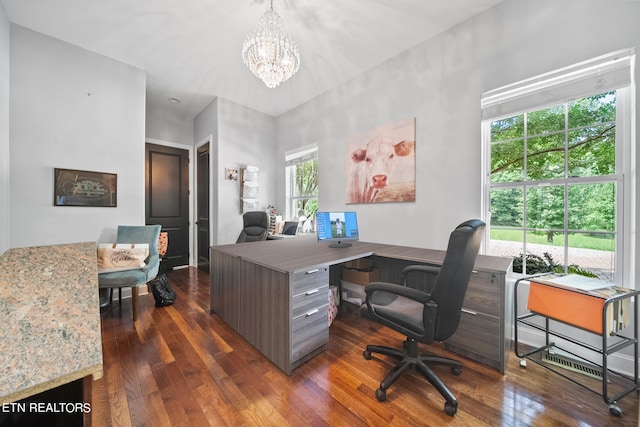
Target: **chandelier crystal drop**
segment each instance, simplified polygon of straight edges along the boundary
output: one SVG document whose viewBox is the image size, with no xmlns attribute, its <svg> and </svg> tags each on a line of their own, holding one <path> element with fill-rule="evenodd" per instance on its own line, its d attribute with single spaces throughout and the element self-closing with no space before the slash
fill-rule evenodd
<svg viewBox="0 0 640 427">
<path fill-rule="evenodd" d="M 280 16 L 273 11 L 273 0 L 271 0 L 271 8 L 260 18 L 257 30 L 248 35 L 243 45 L 242 54 L 244 62 L 254 74 L 264 82 L 267 87 L 274 88 L 289 78 L 298 71 L 300 63 L 300 56 L 296 43 L 287 36 Z"/>
</svg>

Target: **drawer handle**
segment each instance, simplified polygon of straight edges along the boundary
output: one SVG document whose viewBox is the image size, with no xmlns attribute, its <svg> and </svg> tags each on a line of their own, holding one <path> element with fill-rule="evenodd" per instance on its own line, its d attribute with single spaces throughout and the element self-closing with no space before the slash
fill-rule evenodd
<svg viewBox="0 0 640 427">
<path fill-rule="evenodd" d="M 473 311 L 463 308 L 462 307 L 461 312 L 463 312 L 474 316 L 478 314 L 477 312 Z"/>
<path fill-rule="evenodd" d="M 316 293 L 320 290 L 319 289 L 316 289 L 306 292 L 305 296 L 308 296 Z"/>
<path fill-rule="evenodd" d="M 306 274 L 313 274 L 318 272 L 320 270 L 318 269 L 312 269 L 314 270 L 310 270 L 305 273 Z"/>
<path fill-rule="evenodd" d="M 319 312 L 319 310 L 317 309 L 314 310 L 309 312 L 305 314 L 305 317 L 309 317 Z"/>
</svg>

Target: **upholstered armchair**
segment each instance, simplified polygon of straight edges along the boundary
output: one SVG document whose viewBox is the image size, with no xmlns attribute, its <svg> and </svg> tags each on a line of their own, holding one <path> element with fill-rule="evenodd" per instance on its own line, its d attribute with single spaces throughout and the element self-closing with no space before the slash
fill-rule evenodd
<svg viewBox="0 0 640 427">
<path fill-rule="evenodd" d="M 113 295 L 113 289 L 117 288 L 119 292 L 119 300 L 121 303 L 121 298 L 122 288 L 129 287 L 132 289 L 132 308 L 133 320 L 137 321 L 137 314 L 139 287 L 146 284 L 157 276 L 159 267 L 159 261 L 158 244 L 161 225 L 149 225 L 147 226 L 118 226 L 116 243 L 127 243 L 148 244 L 149 248 L 149 255 L 145 261 L 146 266 L 140 269 L 110 272 L 102 273 L 98 274 L 98 282 L 99 288 L 110 288 L 110 302 L 112 301 Z"/>
</svg>

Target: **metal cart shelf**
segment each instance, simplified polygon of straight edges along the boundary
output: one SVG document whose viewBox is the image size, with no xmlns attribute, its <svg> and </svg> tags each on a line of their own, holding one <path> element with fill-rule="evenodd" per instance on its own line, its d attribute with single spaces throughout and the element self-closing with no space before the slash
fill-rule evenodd
<svg viewBox="0 0 640 427">
<path fill-rule="evenodd" d="M 618 400 L 634 391 L 640 391 L 640 384 L 638 378 L 638 295 L 640 295 L 640 289 L 611 297 L 605 300 L 602 312 L 602 334 L 597 334 L 570 323 L 526 310 L 525 314 L 518 314 L 518 287 L 523 281 L 527 282 L 550 273 L 536 275 L 526 276 L 517 280 L 514 287 L 514 347 L 515 353 L 520 359 L 521 366 L 525 367 L 527 359 L 602 397 L 604 401 L 609 407 L 609 411 L 612 415 L 620 417 L 622 413 L 621 408 L 616 404 Z M 539 361 L 531 356 L 545 351 L 549 352 L 553 348 L 557 348 L 580 360 L 599 367 L 602 371 L 602 388 L 601 392 L 590 387 L 555 368 Z M 633 326 L 622 330 L 628 334 L 627 329 L 633 329 L 633 337 L 618 332 L 614 333 L 607 333 L 607 308 L 612 304 L 632 297 L 631 303 L 633 307 L 631 311 Z M 630 377 L 608 367 L 608 356 L 630 346 L 633 346 L 634 376 Z M 595 335 L 601 335 L 602 345 L 598 347 L 550 329 L 550 320 L 589 332 Z M 520 344 L 518 338 L 518 328 L 525 325 L 545 333 L 545 345 L 524 351 L 520 351 Z M 552 341 L 550 337 L 555 337 L 587 349 L 601 357 L 601 362 L 595 362 L 561 348 Z M 627 386 L 613 396 L 609 396 L 609 384 L 612 373 L 624 381 Z"/>
</svg>

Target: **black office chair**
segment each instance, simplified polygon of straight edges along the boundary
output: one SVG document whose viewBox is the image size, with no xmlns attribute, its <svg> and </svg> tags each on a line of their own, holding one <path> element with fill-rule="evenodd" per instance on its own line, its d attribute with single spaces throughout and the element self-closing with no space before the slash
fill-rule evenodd
<svg viewBox="0 0 640 427">
<path fill-rule="evenodd" d="M 420 371 L 446 400 L 444 409 L 448 415 L 453 416 L 457 411 L 457 399 L 429 366 L 434 365 L 450 366 L 453 374 L 460 375 L 462 364 L 457 360 L 420 354 L 418 350 L 418 342 L 429 344 L 438 341 L 444 341 L 454 334 L 459 324 L 463 301 L 484 231 L 485 225 L 481 220 L 470 220 L 461 224 L 451 233 L 445 258 L 440 267 L 417 265 L 408 266 L 402 272 L 404 286 L 381 282 L 373 282 L 365 287 L 367 309 L 373 319 L 405 335 L 407 339 L 403 342 L 403 351 L 369 344 L 363 354 L 366 360 L 371 359 L 371 353 L 378 353 L 390 356 L 400 360 L 399 364 L 384 378 L 376 392 L 376 396 L 379 401 L 386 400 L 386 390 L 408 369 Z M 411 273 L 430 274 L 436 275 L 432 288 L 427 292 L 406 286 L 407 275 Z"/>
<path fill-rule="evenodd" d="M 236 243 L 240 243 L 258 241 L 266 240 L 268 235 L 269 227 L 269 219 L 267 213 L 264 211 L 253 211 L 247 212 L 243 215 L 243 228 L 236 242 Z"/>
</svg>

